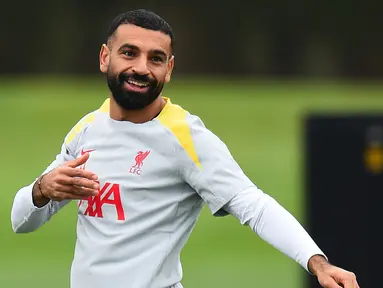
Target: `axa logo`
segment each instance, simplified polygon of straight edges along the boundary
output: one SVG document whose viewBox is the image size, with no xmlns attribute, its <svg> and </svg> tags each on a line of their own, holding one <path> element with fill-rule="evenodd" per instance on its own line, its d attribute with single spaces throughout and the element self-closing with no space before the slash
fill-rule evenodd
<svg viewBox="0 0 383 288">
<path fill-rule="evenodd" d="M 148 150 L 144 152 L 143 151 L 139 151 L 136 156 L 135 159 L 135 164 L 130 168 L 129 173 L 137 175 L 141 175 L 141 169 L 144 163 L 144 161 L 148 156 L 150 154 L 150 150 Z"/>
<path fill-rule="evenodd" d="M 87 204 L 86 208 L 83 214 L 86 216 L 104 218 L 103 213 L 103 205 L 113 205 L 115 208 L 118 221 L 119 220 L 125 220 L 125 214 L 121 199 L 120 186 L 121 185 L 117 184 L 106 182 L 100 189 L 98 195 L 89 197 L 85 200 L 80 200 L 78 205 L 80 208 L 82 204 Z"/>
</svg>

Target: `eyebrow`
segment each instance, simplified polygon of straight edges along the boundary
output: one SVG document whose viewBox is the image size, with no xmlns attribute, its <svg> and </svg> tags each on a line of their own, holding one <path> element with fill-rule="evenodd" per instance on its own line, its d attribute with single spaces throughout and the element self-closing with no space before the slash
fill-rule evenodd
<svg viewBox="0 0 383 288">
<path fill-rule="evenodd" d="M 119 51 L 121 51 L 125 49 L 139 50 L 140 49 L 136 46 L 128 43 L 126 43 L 121 46 L 120 47 L 118 50 Z"/>
<path fill-rule="evenodd" d="M 118 51 L 122 51 L 126 49 L 136 50 L 140 50 L 139 47 L 136 46 L 128 43 L 124 43 L 118 50 Z M 159 49 L 155 49 L 150 51 L 153 54 L 160 55 L 166 58 L 169 56 L 163 50 Z"/>
<path fill-rule="evenodd" d="M 152 50 L 151 52 L 156 55 L 160 55 L 166 58 L 169 56 L 163 51 L 158 49 L 154 49 L 156 50 Z"/>
</svg>

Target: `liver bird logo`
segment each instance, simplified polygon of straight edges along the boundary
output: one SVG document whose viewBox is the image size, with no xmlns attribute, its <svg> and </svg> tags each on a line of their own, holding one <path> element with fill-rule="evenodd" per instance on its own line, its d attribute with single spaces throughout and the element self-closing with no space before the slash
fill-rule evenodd
<svg viewBox="0 0 383 288">
<path fill-rule="evenodd" d="M 133 167 L 137 169 L 139 169 L 143 166 L 143 162 L 147 157 L 150 153 L 150 150 L 144 152 L 143 151 L 139 151 L 136 156 L 135 159 L 136 163 Z"/>
</svg>

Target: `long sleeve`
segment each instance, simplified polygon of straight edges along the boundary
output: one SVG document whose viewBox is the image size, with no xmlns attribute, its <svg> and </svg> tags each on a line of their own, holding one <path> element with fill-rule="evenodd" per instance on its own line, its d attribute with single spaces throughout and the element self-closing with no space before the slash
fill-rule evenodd
<svg viewBox="0 0 383 288">
<path fill-rule="evenodd" d="M 286 255 L 300 264 L 305 270 L 309 272 L 308 267 L 308 261 L 314 255 L 321 255 L 327 258 L 299 222 L 285 209 L 276 201 L 271 197 L 254 186 L 239 193 L 224 206 L 224 210 L 238 218 L 242 225 L 247 225 L 265 241 Z"/>
<path fill-rule="evenodd" d="M 220 216 L 231 214 L 240 220 L 243 225 L 247 225 L 263 239 L 283 253 L 296 261 L 308 271 L 308 260 L 314 255 L 319 254 L 326 257 L 296 219 L 270 196 L 262 192 L 244 172 L 233 157 L 225 143 L 205 127 L 201 120 L 194 116 L 187 117 L 193 142 L 188 145 L 189 153 L 184 152 L 188 149 L 179 149 L 180 153 L 179 159 L 185 159 L 180 170 L 184 179 L 200 196 L 209 207 L 213 215 Z"/>
<path fill-rule="evenodd" d="M 46 222 L 63 207 L 71 201 L 63 201 L 59 202 L 55 201 L 51 201 L 41 208 L 35 206 L 32 199 L 32 190 L 36 179 L 32 183 L 27 186 L 23 187 L 16 193 L 13 204 L 11 214 L 11 219 L 13 230 L 17 233 L 26 233 L 35 231 Z M 77 148 L 79 143 L 85 132 L 94 119 L 95 115 L 95 111 L 93 111 L 81 118 L 73 127 L 66 136 L 62 145 L 60 153 L 57 154 L 56 158 L 45 170 L 41 175 L 46 173 L 61 165 L 65 162 L 75 159 L 78 153 Z"/>
<path fill-rule="evenodd" d="M 51 201 L 43 207 L 39 208 L 34 205 L 32 198 L 32 190 L 36 180 L 27 186 L 23 187 L 16 193 L 11 212 L 11 221 L 14 232 L 19 233 L 26 233 L 35 231 L 51 218 L 56 212 L 70 202 L 68 201 L 57 202 L 55 201 Z M 42 174 L 44 174 L 50 171 L 65 162 L 74 159 L 69 153 L 63 144 L 60 155 L 59 153 L 56 158 L 45 170 Z"/>
<path fill-rule="evenodd" d="M 249 187 L 255 187 L 252 181 L 245 174 L 233 157 L 225 143 L 217 136 L 205 127 L 202 121 L 198 117 L 192 116 L 188 118 L 193 145 L 189 145 L 189 151 L 191 146 L 195 149 L 195 157 L 186 156 L 186 150 L 179 150 L 183 152 L 179 157 L 183 164 L 180 170 L 184 180 L 197 192 L 207 205 L 214 216 L 222 217 L 228 214 L 222 207 L 226 204 L 238 193 Z"/>
</svg>

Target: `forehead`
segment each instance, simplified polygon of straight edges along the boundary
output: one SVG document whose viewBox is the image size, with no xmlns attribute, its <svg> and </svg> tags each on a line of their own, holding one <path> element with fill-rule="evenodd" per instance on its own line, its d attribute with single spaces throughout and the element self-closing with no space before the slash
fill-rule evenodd
<svg viewBox="0 0 383 288">
<path fill-rule="evenodd" d="M 146 29 L 141 27 L 130 24 L 121 24 L 116 30 L 114 34 L 113 45 L 117 49 L 125 44 L 130 44 L 136 46 L 142 50 L 148 50 L 162 49 L 169 55 L 171 47 L 171 41 L 170 36 L 163 33 L 163 32 Z"/>
</svg>

